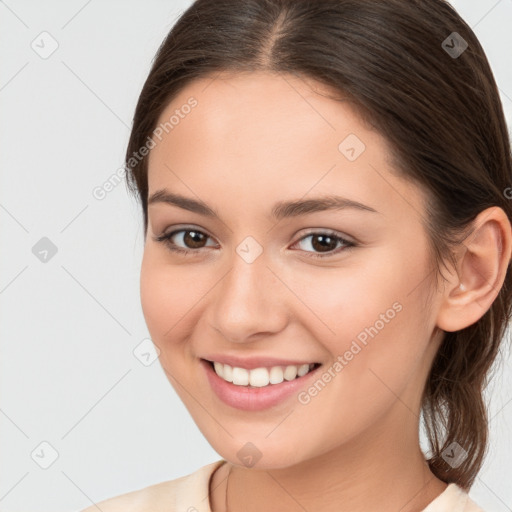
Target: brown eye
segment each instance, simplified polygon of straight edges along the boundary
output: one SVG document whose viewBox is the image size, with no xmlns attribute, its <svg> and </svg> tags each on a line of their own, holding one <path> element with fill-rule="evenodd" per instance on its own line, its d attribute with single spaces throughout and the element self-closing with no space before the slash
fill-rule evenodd
<svg viewBox="0 0 512 512">
<path fill-rule="evenodd" d="M 205 234 L 198 231 L 188 230 L 184 230 L 185 235 L 182 238 L 185 245 L 189 248 L 195 249 L 203 247 L 205 242 L 208 237 Z"/>
<path fill-rule="evenodd" d="M 312 235 L 312 241 L 311 245 L 315 250 L 320 252 L 324 252 L 336 249 L 337 244 L 338 240 L 334 237 L 323 235 Z"/>
<path fill-rule="evenodd" d="M 170 250 L 176 252 L 191 255 L 196 253 L 200 253 L 203 248 L 207 247 L 206 243 L 210 237 L 210 236 L 196 229 L 179 229 L 166 234 L 163 234 L 155 238 L 155 241 L 165 243 Z"/>
<path fill-rule="evenodd" d="M 357 243 L 346 240 L 335 233 L 327 232 L 313 232 L 305 236 L 298 241 L 298 245 L 306 240 L 310 239 L 309 243 L 304 245 L 309 245 L 314 251 L 309 251 L 304 248 L 305 252 L 309 253 L 308 256 L 320 258 L 327 257 L 338 254 L 341 251 L 350 249 L 356 246 Z"/>
</svg>

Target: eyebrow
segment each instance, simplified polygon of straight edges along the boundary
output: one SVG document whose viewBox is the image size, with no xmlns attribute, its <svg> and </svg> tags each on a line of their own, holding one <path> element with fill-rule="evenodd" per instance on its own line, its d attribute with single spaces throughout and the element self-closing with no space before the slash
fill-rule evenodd
<svg viewBox="0 0 512 512">
<path fill-rule="evenodd" d="M 277 202 L 273 207 L 271 211 L 271 216 L 277 220 L 285 218 L 300 216 L 317 212 L 333 210 L 356 209 L 360 211 L 365 211 L 375 213 L 380 213 L 371 207 L 350 199 L 332 195 L 322 197 L 303 200 L 290 200 Z M 148 205 L 159 203 L 163 203 L 175 206 L 207 217 L 220 219 L 219 213 L 202 201 L 190 198 L 170 192 L 165 189 L 159 189 L 148 198 Z"/>
</svg>

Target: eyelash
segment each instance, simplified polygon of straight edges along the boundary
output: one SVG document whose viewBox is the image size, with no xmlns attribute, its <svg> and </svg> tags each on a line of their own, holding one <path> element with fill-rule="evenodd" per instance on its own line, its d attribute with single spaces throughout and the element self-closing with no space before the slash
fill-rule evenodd
<svg viewBox="0 0 512 512">
<path fill-rule="evenodd" d="M 317 258 L 326 258 L 339 253 L 339 252 L 349 250 L 357 246 L 356 243 L 345 239 L 331 231 L 314 231 L 307 234 L 298 240 L 295 244 L 313 235 L 328 236 L 345 245 L 345 248 L 338 248 L 325 254 L 308 252 L 308 257 Z M 179 253 L 185 256 L 191 256 L 196 254 L 203 248 L 195 249 L 183 249 L 171 241 L 171 238 L 178 233 L 191 231 L 200 233 L 210 238 L 210 237 L 201 231 L 193 228 L 186 228 L 184 229 L 176 230 L 166 234 L 159 235 L 154 238 L 155 241 L 165 243 L 171 252 Z"/>
</svg>

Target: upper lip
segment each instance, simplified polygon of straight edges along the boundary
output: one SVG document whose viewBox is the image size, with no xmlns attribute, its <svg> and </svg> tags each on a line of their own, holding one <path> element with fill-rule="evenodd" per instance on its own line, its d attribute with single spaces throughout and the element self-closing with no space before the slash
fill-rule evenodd
<svg viewBox="0 0 512 512">
<path fill-rule="evenodd" d="M 263 367 L 283 366 L 294 365 L 299 366 L 316 362 L 312 359 L 308 360 L 303 360 L 281 359 L 273 357 L 264 356 L 244 357 L 222 354 L 218 355 L 213 355 L 202 358 L 209 361 L 227 364 L 233 367 L 237 367 L 247 369 L 251 369 Z"/>
</svg>

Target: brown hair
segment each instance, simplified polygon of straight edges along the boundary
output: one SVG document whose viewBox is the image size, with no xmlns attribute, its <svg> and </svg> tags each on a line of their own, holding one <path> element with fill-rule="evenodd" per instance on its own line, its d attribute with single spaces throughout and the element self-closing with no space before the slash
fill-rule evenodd
<svg viewBox="0 0 512 512">
<path fill-rule="evenodd" d="M 173 98 L 192 80 L 224 71 L 239 73 L 260 70 L 289 73 L 316 80 L 354 102 L 357 112 L 386 137 L 393 151 L 393 162 L 399 175 L 416 183 L 427 193 L 428 201 L 424 223 L 429 236 L 436 277 L 447 256 L 454 263 L 452 249 L 465 239 L 470 222 L 487 207 L 499 205 L 512 220 L 511 205 L 503 193 L 512 180 L 512 164 L 509 135 L 497 87 L 485 53 L 471 29 L 448 3 L 442 0 L 196 0 L 180 17 L 160 47 L 139 98 L 126 154 L 127 184 L 141 202 L 146 233 L 148 191 L 147 158 L 136 157 L 155 129 L 161 113 Z M 428 463 L 435 476 L 448 483 L 455 482 L 468 491 L 481 467 L 487 451 L 488 435 L 487 413 L 482 394 L 511 314 L 511 274 L 509 265 L 504 283 L 495 301 L 478 322 L 458 332 L 447 332 L 432 365 L 422 398 L 422 411 L 429 443 Z M 460 466 L 453 468 L 443 459 L 443 453 L 455 441 L 467 451 L 467 457 Z M 467 46 L 461 55 L 450 54 L 449 48 L 464 48 L 456 44 L 461 35 Z"/>
</svg>

